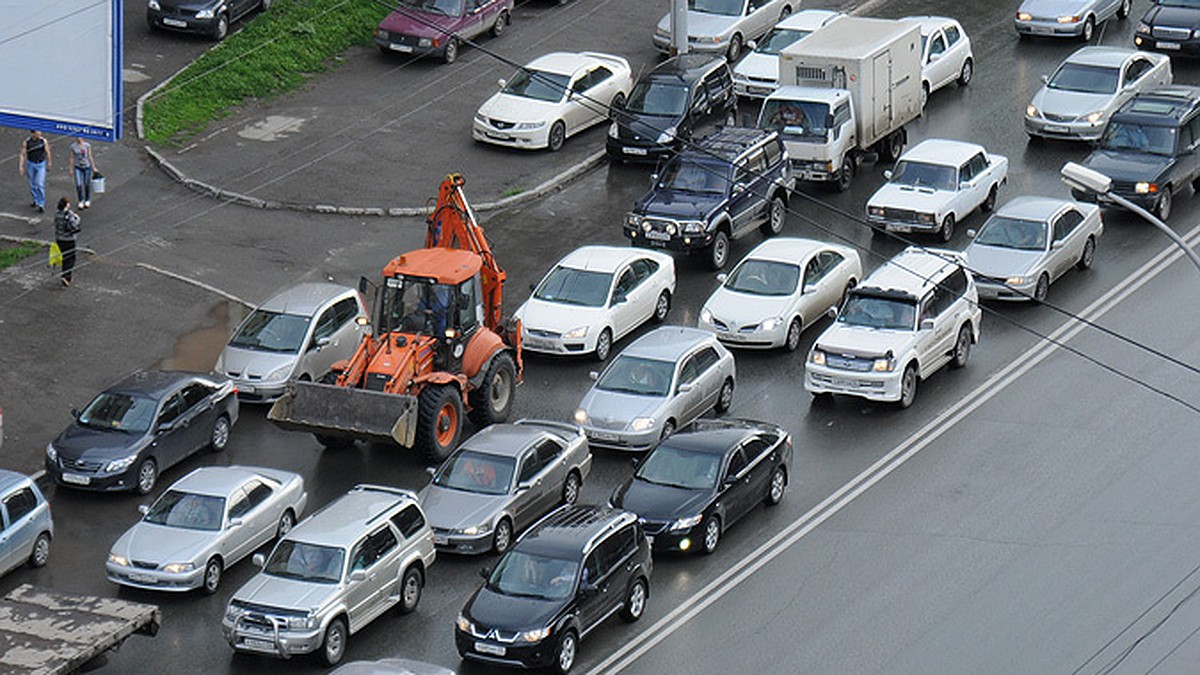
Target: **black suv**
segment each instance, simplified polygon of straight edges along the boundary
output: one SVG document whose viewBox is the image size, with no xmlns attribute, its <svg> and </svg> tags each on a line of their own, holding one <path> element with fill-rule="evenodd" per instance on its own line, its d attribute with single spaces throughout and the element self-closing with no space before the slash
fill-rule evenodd
<svg viewBox="0 0 1200 675">
<path fill-rule="evenodd" d="M 686 54 L 665 61 L 637 81 L 624 105 L 612 112 L 614 120 L 610 128 L 606 147 L 609 157 L 617 161 L 657 161 L 673 155 L 683 142 L 719 124 L 736 124 L 736 101 L 730 68 L 723 56 Z"/>
<path fill-rule="evenodd" d="M 498 562 L 495 569 L 484 568 L 485 584 L 470 597 L 457 619 L 456 646 L 462 658 L 512 666 L 551 669 L 560 673 L 568 673 L 576 659 L 580 638 L 618 610 L 627 622 L 637 621 L 644 612 L 652 566 L 650 546 L 634 513 L 605 507 L 567 505 L 554 511 L 532 527 Z"/>
<path fill-rule="evenodd" d="M 1152 6 L 1143 16 L 1136 29 L 1134 43 L 1140 49 L 1196 55 L 1200 55 L 1200 3 L 1193 0 L 1155 0 Z"/>
<path fill-rule="evenodd" d="M 1200 88 L 1176 85 L 1144 91 L 1125 103 L 1110 119 L 1097 149 L 1085 160 L 1084 165 L 1112 178 L 1111 192 L 1124 197 L 1155 213 L 1161 220 L 1166 220 L 1171 212 L 1173 195 L 1200 181 Z M 1097 195 L 1073 189 L 1076 199 L 1097 202 Z"/>
<path fill-rule="evenodd" d="M 739 238 L 760 225 L 765 236 L 777 235 L 783 229 L 787 204 L 795 181 L 784 145 L 776 132 L 748 128 L 726 127 L 703 139 L 668 163 L 662 173 L 655 176 L 651 190 L 639 200 L 626 218 L 624 232 L 634 245 L 688 252 L 705 252 L 713 269 L 722 269 L 728 260 L 730 240 Z"/>
</svg>

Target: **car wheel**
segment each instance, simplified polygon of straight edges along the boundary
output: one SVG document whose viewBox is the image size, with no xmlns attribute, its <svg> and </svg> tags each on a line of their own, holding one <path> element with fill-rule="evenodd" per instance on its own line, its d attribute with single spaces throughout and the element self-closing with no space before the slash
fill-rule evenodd
<svg viewBox="0 0 1200 675">
<path fill-rule="evenodd" d="M 741 54 L 742 46 L 742 36 L 736 33 L 731 37 L 727 53 L 727 58 L 730 64 L 735 62 Z"/>
<path fill-rule="evenodd" d="M 667 420 L 664 425 L 660 434 L 660 441 L 666 439 L 672 435 L 675 432 L 676 426 L 673 420 Z"/>
<path fill-rule="evenodd" d="M 206 564 L 202 580 L 201 591 L 207 595 L 212 595 L 217 591 L 222 577 L 223 569 L 223 565 L 219 559 L 213 558 Z"/>
<path fill-rule="evenodd" d="M 1131 9 L 1131 0 L 1123 0 L 1116 13 L 1117 18 L 1123 20 L 1129 16 Z"/>
<path fill-rule="evenodd" d="M 157 481 L 158 471 L 155 460 L 151 458 L 147 458 L 142 461 L 137 470 L 136 477 L 136 482 L 134 488 L 137 493 L 141 495 L 146 495 L 153 491 Z"/>
<path fill-rule="evenodd" d="M 784 345 L 784 349 L 789 352 L 794 352 L 798 347 L 800 342 L 802 330 L 802 321 L 798 318 L 794 318 L 789 325 L 785 339 Z"/>
<path fill-rule="evenodd" d="M 979 208 L 984 212 L 990 212 L 994 210 L 996 204 L 998 187 L 999 186 L 993 185 L 990 189 L 985 199 Z"/>
<path fill-rule="evenodd" d="M 970 82 L 973 76 L 973 60 L 969 58 L 964 61 L 957 83 L 961 86 L 967 86 Z"/>
<path fill-rule="evenodd" d="M 229 418 L 222 413 L 216 420 L 211 431 L 209 447 L 214 452 L 221 452 L 226 448 L 228 441 L 231 427 Z"/>
<path fill-rule="evenodd" d="M 27 564 L 32 568 L 41 568 L 47 564 L 50 554 L 51 537 L 48 533 L 44 532 L 39 535 L 35 541 Z"/>
<path fill-rule="evenodd" d="M 610 101 L 609 110 L 610 118 L 614 118 L 613 112 L 624 107 L 627 98 L 623 92 L 617 92 Z"/>
<path fill-rule="evenodd" d="M 825 406 L 831 404 L 833 400 L 833 394 L 826 392 L 813 392 L 812 395 L 811 405 L 816 406 Z"/>
<path fill-rule="evenodd" d="M 1156 203 L 1153 210 L 1155 215 L 1161 220 L 1166 221 L 1171 213 L 1172 207 L 1172 196 L 1170 186 L 1164 186 Z"/>
<path fill-rule="evenodd" d="M 646 582 L 643 578 L 637 578 L 628 591 L 625 603 L 621 613 L 621 616 L 624 621 L 631 623 L 638 621 L 644 613 L 645 605 L 648 594 Z"/>
<path fill-rule="evenodd" d="M 852 156 L 848 154 L 843 158 L 835 185 L 837 192 L 845 192 L 849 190 L 851 186 L 856 173 L 856 164 Z"/>
<path fill-rule="evenodd" d="M 954 231 L 955 219 L 953 214 L 947 214 L 942 223 L 942 225 L 938 232 L 940 240 L 943 242 L 949 242 L 952 238 Z"/>
<path fill-rule="evenodd" d="M 703 532 L 702 546 L 701 550 L 703 554 L 708 555 L 713 553 L 716 549 L 719 543 L 721 536 L 721 526 L 719 518 L 715 515 L 709 517 L 706 521 Z"/>
<path fill-rule="evenodd" d="M 898 159 L 903 152 L 904 140 L 903 132 L 897 131 L 888 135 L 882 142 L 882 159 L 886 162 L 892 162 Z"/>
<path fill-rule="evenodd" d="M 329 625 L 326 630 L 320 654 L 321 661 L 326 665 L 331 667 L 339 664 L 344 655 L 347 637 L 347 629 L 345 619 L 337 616 Z"/>
<path fill-rule="evenodd" d="M 277 526 L 276 538 L 279 539 L 283 538 L 294 526 L 296 521 L 296 517 L 294 513 L 291 509 L 287 509 L 282 515 Z"/>
<path fill-rule="evenodd" d="M 668 290 L 664 289 L 659 295 L 656 301 L 655 308 L 652 319 L 656 323 L 660 323 L 664 322 L 669 312 L 671 305 L 671 296 Z"/>
<path fill-rule="evenodd" d="M 910 363 L 905 369 L 902 375 L 901 382 L 901 389 L 899 403 L 900 409 L 906 409 L 910 407 L 915 400 L 918 386 L 918 379 L 917 370 L 915 364 Z"/>
<path fill-rule="evenodd" d="M 501 12 L 494 23 L 491 31 L 493 36 L 497 38 L 501 36 L 505 32 L 507 27 L 511 20 L 511 18 L 508 12 Z"/>
<path fill-rule="evenodd" d="M 602 362 L 606 361 L 610 355 L 613 341 L 611 330 L 608 328 L 604 328 L 598 337 L 594 354 L 596 360 Z"/>
<path fill-rule="evenodd" d="M 510 520 L 504 518 L 499 521 L 496 527 L 493 538 L 493 550 L 498 554 L 502 554 L 506 552 L 511 548 L 513 541 L 513 528 Z"/>
<path fill-rule="evenodd" d="M 214 41 L 222 41 L 228 35 L 229 27 L 229 20 L 227 14 L 220 14 L 217 18 L 212 31 L 211 36 Z"/>
<path fill-rule="evenodd" d="M 419 568 L 414 565 L 409 567 L 404 573 L 401 584 L 401 598 L 398 607 L 400 613 L 409 614 L 416 610 L 422 594 L 423 586 L 423 576 Z"/>
<path fill-rule="evenodd" d="M 966 366 L 969 358 L 972 345 L 972 328 L 970 324 L 966 323 L 960 328 L 955 345 L 951 367 L 957 369 L 962 368 Z"/>
<path fill-rule="evenodd" d="M 453 63 L 457 59 L 458 53 L 458 42 L 456 38 L 451 37 L 447 42 L 443 50 L 442 59 L 444 63 L 449 64 Z"/>
<path fill-rule="evenodd" d="M 775 236 L 781 233 L 784 226 L 786 214 L 786 208 L 782 198 L 777 196 L 772 199 L 769 209 L 768 218 L 762 227 L 763 234 L 768 237 Z"/>
<path fill-rule="evenodd" d="M 1043 303 L 1047 295 L 1050 282 L 1048 274 L 1043 273 L 1038 279 L 1033 295 L 1033 300 L 1038 303 Z"/>
<path fill-rule="evenodd" d="M 416 445 L 427 461 L 441 464 L 457 446 L 461 435 L 463 407 L 461 397 L 456 385 L 443 385 L 427 384 L 419 396 L 418 425 L 416 436 Z"/>
<path fill-rule="evenodd" d="M 559 642 L 557 653 L 553 664 L 555 672 L 564 675 L 570 671 L 574 664 L 576 659 L 578 646 L 578 639 L 574 629 L 568 629 L 562 636 Z"/>
<path fill-rule="evenodd" d="M 930 88 L 928 82 L 923 82 L 921 89 L 920 103 L 920 107 L 923 112 L 926 107 L 930 93 Z"/>
<path fill-rule="evenodd" d="M 1090 269 L 1094 262 L 1095 248 L 1096 245 L 1093 237 L 1089 236 L 1085 243 L 1080 259 L 1076 264 L 1077 269 L 1082 270 Z"/>
<path fill-rule="evenodd" d="M 1090 42 L 1094 34 L 1095 26 L 1095 20 L 1092 16 L 1088 16 L 1085 20 L 1081 35 L 1083 42 Z"/>
<path fill-rule="evenodd" d="M 556 121 L 551 127 L 548 138 L 547 147 L 551 152 L 556 152 L 561 149 L 565 141 L 565 124 L 561 121 Z"/>
<path fill-rule="evenodd" d="M 719 395 L 714 407 L 718 413 L 723 413 L 728 411 L 731 407 L 734 393 L 735 383 L 732 377 L 725 380 L 719 393 Z"/>
<path fill-rule="evenodd" d="M 581 486 L 581 478 L 577 472 L 571 471 L 568 475 L 564 483 L 562 491 L 562 500 L 564 504 L 571 505 L 575 504 L 579 497 Z"/>
<path fill-rule="evenodd" d="M 771 476 L 767 493 L 764 499 L 765 504 L 769 506 L 774 506 L 780 503 L 785 493 L 787 482 L 786 469 L 782 466 L 776 467 Z"/>
<path fill-rule="evenodd" d="M 514 391 L 516 379 L 516 367 L 509 353 L 502 352 L 494 357 L 488 367 L 480 386 L 471 391 L 468 395 L 472 410 L 467 416 L 476 426 L 481 427 L 503 422 L 509 418 L 514 399 Z"/>
<path fill-rule="evenodd" d="M 781 11 L 779 20 L 782 21 L 787 18 L 792 14 L 792 7 L 789 5 L 785 5 Z"/>
<path fill-rule="evenodd" d="M 720 270 L 724 268 L 727 262 L 729 251 L 729 238 L 724 230 L 718 230 L 714 236 L 713 242 L 709 245 L 709 265 L 714 270 Z"/>
</svg>

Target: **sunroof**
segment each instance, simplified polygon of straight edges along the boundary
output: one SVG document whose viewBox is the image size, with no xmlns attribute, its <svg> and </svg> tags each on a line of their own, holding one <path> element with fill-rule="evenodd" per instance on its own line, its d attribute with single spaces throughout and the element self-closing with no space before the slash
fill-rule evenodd
<svg viewBox="0 0 1200 675">
<path fill-rule="evenodd" d="M 1137 100 L 1132 105 L 1129 111 L 1133 112 L 1165 115 L 1172 113 L 1176 106 L 1176 104 L 1172 102 L 1149 100 Z"/>
</svg>

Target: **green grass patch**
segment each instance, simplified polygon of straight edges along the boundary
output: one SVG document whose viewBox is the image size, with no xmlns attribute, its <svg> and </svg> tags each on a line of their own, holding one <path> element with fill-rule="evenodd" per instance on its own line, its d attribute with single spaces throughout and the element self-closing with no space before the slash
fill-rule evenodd
<svg viewBox="0 0 1200 675">
<path fill-rule="evenodd" d="M 501 194 L 501 198 L 506 198 L 514 196 L 521 194 L 525 192 L 525 188 L 517 187 L 512 187 L 504 190 Z"/>
<path fill-rule="evenodd" d="M 374 0 L 275 0 L 267 11 L 246 22 L 241 30 L 231 35 L 221 44 L 203 55 L 175 77 L 169 85 L 145 103 L 143 121 L 146 138 L 152 142 L 178 144 L 205 129 L 210 122 L 228 115 L 233 108 L 251 99 L 268 97 L 296 89 L 312 76 L 336 66 L 335 57 L 352 45 L 369 45 L 375 28 L 389 10 Z"/>
<path fill-rule="evenodd" d="M 44 247 L 36 242 L 26 241 L 18 243 L 4 241 L 0 241 L 0 270 L 15 264 L 33 255 L 44 251 Z"/>
</svg>

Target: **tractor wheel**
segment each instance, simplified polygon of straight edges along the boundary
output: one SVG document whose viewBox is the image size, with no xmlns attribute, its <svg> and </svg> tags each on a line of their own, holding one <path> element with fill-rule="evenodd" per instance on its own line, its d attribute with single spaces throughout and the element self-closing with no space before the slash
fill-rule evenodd
<svg viewBox="0 0 1200 675">
<path fill-rule="evenodd" d="M 440 384 L 430 384 L 419 394 L 419 406 L 416 437 L 416 448 L 429 462 L 442 463 L 457 446 L 461 436 L 463 411 L 462 401 L 458 390 L 454 385 Z"/>
<path fill-rule="evenodd" d="M 516 381 L 516 369 L 511 355 L 503 351 L 493 358 L 479 387 L 469 392 L 469 399 L 472 410 L 467 415 L 478 428 L 507 421 L 512 408 Z"/>
</svg>

